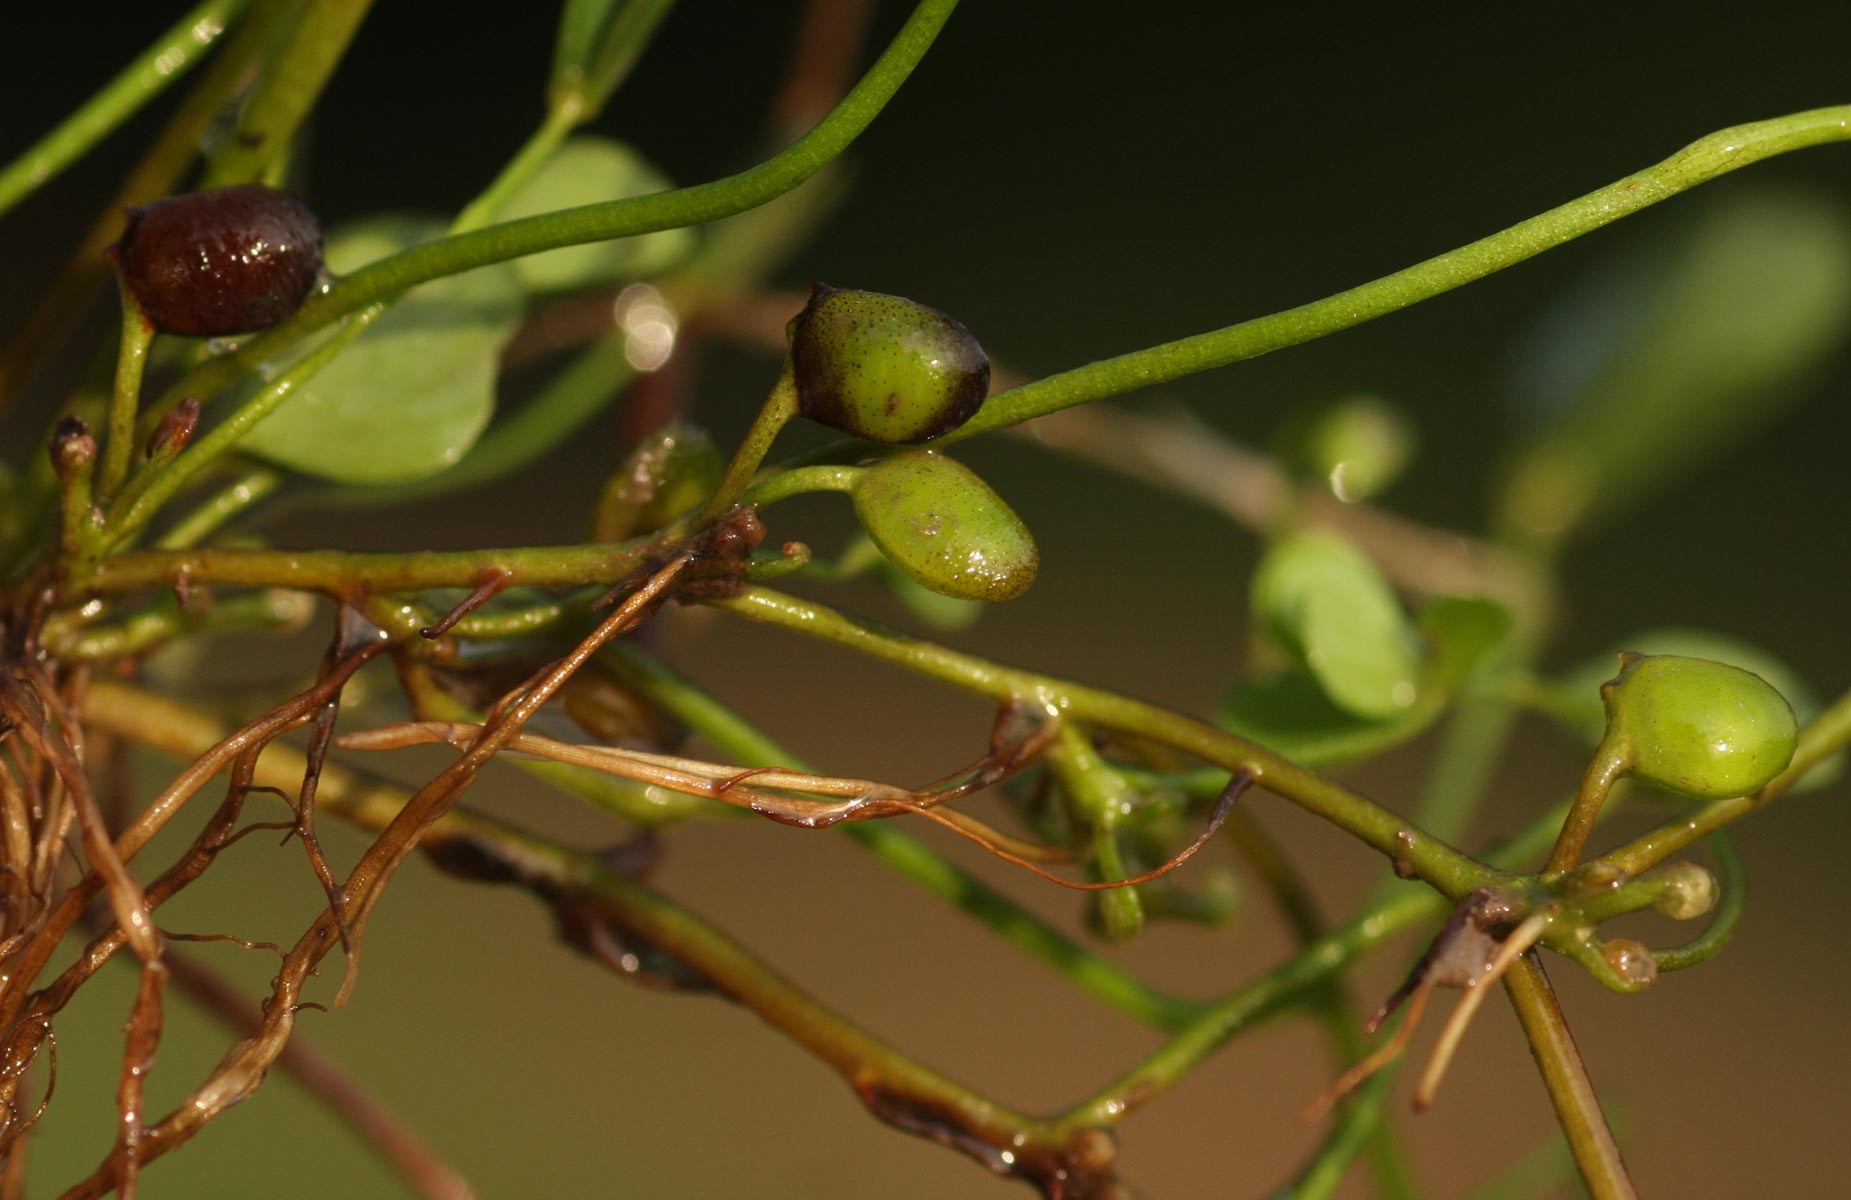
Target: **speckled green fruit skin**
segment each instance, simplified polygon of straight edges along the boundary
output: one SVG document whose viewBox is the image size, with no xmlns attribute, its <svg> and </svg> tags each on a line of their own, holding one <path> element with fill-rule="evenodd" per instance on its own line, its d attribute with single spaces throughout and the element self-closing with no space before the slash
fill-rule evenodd
<svg viewBox="0 0 1851 1200">
<path fill-rule="evenodd" d="M 1749 671 L 1707 660 L 1683 657 L 1622 654 L 1620 675 L 1602 687 L 1611 736 L 1618 735 L 1630 756 L 1632 776 L 1671 791 L 1702 799 L 1721 799 L 1752 794 L 1781 773 L 1791 761 L 1797 744 L 1797 721 L 1787 701 L 1769 684 Z"/>
<path fill-rule="evenodd" d="M 953 598 L 994 602 L 1012 599 L 1031 585 L 1039 566 L 1038 550 L 1028 528 L 997 494 L 968 468 L 933 451 L 910 451 L 868 467 L 852 491 L 855 510 L 873 542 L 901 570 L 928 589 Z"/>
<path fill-rule="evenodd" d="M 980 408 L 988 393 L 991 363 L 967 327 L 942 312 L 904 298 L 872 292 L 835 289 L 818 282 L 806 307 L 791 323 L 792 363 L 800 411 L 808 418 L 853 436 L 887 444 L 915 444 L 944 434 L 967 422 Z"/>
</svg>

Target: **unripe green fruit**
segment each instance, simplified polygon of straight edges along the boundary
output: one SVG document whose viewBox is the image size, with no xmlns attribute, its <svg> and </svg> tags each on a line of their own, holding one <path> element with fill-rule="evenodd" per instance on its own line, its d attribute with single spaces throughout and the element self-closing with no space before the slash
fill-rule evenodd
<svg viewBox="0 0 1851 1200">
<path fill-rule="evenodd" d="M 813 286 L 809 303 L 790 324 L 791 356 L 799 409 L 805 417 L 854 436 L 889 444 L 914 444 L 942 435 L 970 420 L 987 396 L 991 366 L 980 345 L 962 323 L 939 311 L 905 298 L 864 291 L 840 290 L 819 283 Z"/>
<path fill-rule="evenodd" d="M 598 503 L 596 536 L 601 540 L 614 541 L 656 531 L 695 506 L 716 488 L 724 471 L 724 459 L 709 435 L 701 428 L 673 421 L 644 437 L 632 450 L 619 470 L 607 483 Z"/>
<path fill-rule="evenodd" d="M 1602 687 L 1610 739 L 1617 738 L 1627 756 L 1630 775 L 1665 789 L 1701 799 L 1721 799 L 1752 794 L 1780 774 L 1790 762 L 1797 746 L 1797 722 L 1787 702 L 1770 684 L 1746 670 L 1703 659 L 1623 654 L 1620 675 Z"/>
<path fill-rule="evenodd" d="M 891 562 L 928 589 L 954 598 L 995 602 L 1013 598 L 1031 585 L 1038 568 L 1038 550 L 1025 524 L 983 480 L 961 464 L 930 451 L 913 451 L 893 456 L 867 468 L 853 487 L 852 498 L 858 516 L 873 542 Z"/>
</svg>

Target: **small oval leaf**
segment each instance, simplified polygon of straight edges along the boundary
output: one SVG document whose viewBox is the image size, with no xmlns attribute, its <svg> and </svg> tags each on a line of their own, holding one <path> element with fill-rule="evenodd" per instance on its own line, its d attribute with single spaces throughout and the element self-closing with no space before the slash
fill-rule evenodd
<svg viewBox="0 0 1851 1200">
<path fill-rule="evenodd" d="M 1333 703 L 1345 711 L 1368 718 L 1385 718 L 1412 706 L 1418 693 L 1421 651 L 1412 624 L 1394 592 L 1370 559 L 1348 541 L 1327 530 L 1308 530 L 1287 537 L 1271 546 L 1255 575 L 1252 590 L 1254 612 L 1279 641 L 1309 668 Z"/>
<path fill-rule="evenodd" d="M 499 264 L 423 284 L 404 295 L 359 338 L 251 432 L 241 445 L 249 452 L 304 473 L 343 482 L 375 484 L 406 481 L 434 474 L 454 464 L 479 436 L 492 415 L 500 351 L 522 316 L 521 293 L 510 268 Z M 331 269 L 346 272 L 444 233 L 445 223 L 435 218 L 391 214 L 367 219 L 332 234 L 325 253 Z"/>
<path fill-rule="evenodd" d="M 669 190 L 673 184 L 629 146 L 605 137 L 576 136 L 563 143 L 543 168 L 507 202 L 498 219 L 509 220 Z M 692 249 L 696 237 L 690 229 L 671 229 L 632 237 L 565 247 L 514 260 L 513 267 L 522 286 L 529 292 L 557 293 L 654 276 L 680 261 Z"/>
</svg>

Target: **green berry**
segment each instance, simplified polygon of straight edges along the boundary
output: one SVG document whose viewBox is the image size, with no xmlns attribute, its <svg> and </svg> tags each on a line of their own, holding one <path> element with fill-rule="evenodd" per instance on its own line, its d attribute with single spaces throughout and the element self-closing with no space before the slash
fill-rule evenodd
<svg viewBox="0 0 1851 1200">
<path fill-rule="evenodd" d="M 724 461 L 717 447 L 704 429 L 673 421 L 644 437 L 630 452 L 621 468 L 606 484 L 598 504 L 597 535 L 600 540 L 614 541 L 657 531 L 711 495 L 723 475 Z"/>
<path fill-rule="evenodd" d="M 1601 687 L 1608 718 L 1609 738 L 1617 738 L 1634 777 L 1674 792 L 1702 799 L 1720 799 L 1752 794 L 1780 774 L 1791 761 L 1797 744 L 1797 721 L 1782 695 L 1754 673 L 1712 661 L 1678 656 L 1622 654 L 1620 675 Z"/>
<path fill-rule="evenodd" d="M 1038 568 L 1038 550 L 1025 524 L 983 480 L 964 466 L 933 451 L 915 451 L 899 454 L 868 467 L 853 487 L 852 498 L 856 512 L 872 541 L 893 564 L 929 590 L 958 599 L 1000 601 L 1016 597 L 1032 583 Z"/>
<path fill-rule="evenodd" d="M 972 418 L 987 396 L 990 374 L 988 357 L 966 327 L 948 315 L 905 298 L 864 291 L 840 290 L 816 283 L 808 304 L 790 324 L 792 366 L 801 414 L 824 425 L 863 439 L 890 444 L 913 444 L 946 434 Z"/>
</svg>

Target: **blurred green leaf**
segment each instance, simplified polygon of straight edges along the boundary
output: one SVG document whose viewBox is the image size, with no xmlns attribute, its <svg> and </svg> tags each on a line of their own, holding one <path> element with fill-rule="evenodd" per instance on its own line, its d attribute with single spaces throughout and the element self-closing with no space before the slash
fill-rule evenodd
<svg viewBox="0 0 1851 1200">
<path fill-rule="evenodd" d="M 1345 712 L 1368 718 L 1383 718 L 1404 710 L 1416 700 L 1421 651 L 1411 623 L 1397 596 L 1370 559 L 1347 540 L 1328 530 L 1310 530 L 1289 535 L 1269 548 L 1253 578 L 1253 611 L 1278 641 L 1304 663 L 1331 701 Z"/>
<path fill-rule="evenodd" d="M 631 68 L 659 24 L 673 6 L 675 0 L 565 0 L 559 25 L 549 89 L 549 102 L 555 109 L 570 107 L 581 122 L 595 116 Z"/>
<path fill-rule="evenodd" d="M 1494 601 L 1482 598 L 1440 597 L 1429 603 L 1420 613 L 1420 627 L 1430 649 L 1428 688 L 1435 680 L 1450 688 L 1463 683 L 1482 667 L 1491 662 L 1505 645 L 1514 626 L 1509 609 Z"/>
<path fill-rule="evenodd" d="M 1757 675 L 1781 693 L 1802 725 L 1816 717 L 1823 707 L 1818 695 L 1792 667 L 1760 648 L 1728 635 L 1699 629 L 1667 627 L 1642 632 L 1585 661 L 1557 679 L 1539 681 L 1540 697 L 1546 710 L 1572 729 L 1590 747 L 1598 743 L 1606 728 L 1606 714 L 1599 686 L 1618 675 L 1620 652 L 1631 651 L 1648 655 L 1677 655 L 1708 660 L 1743 669 Z M 1844 770 L 1847 754 L 1841 753 L 1812 771 L 1794 791 L 1813 791 L 1836 780 Z"/>
<path fill-rule="evenodd" d="M 1359 502 L 1378 494 L 1394 483 L 1414 455 L 1416 436 L 1413 424 L 1404 411 L 1377 396 L 1361 392 L 1321 404 L 1288 420 L 1277 438 L 1278 456 L 1293 473 L 1313 481 L 1344 502 Z"/>
<path fill-rule="evenodd" d="M 1467 598 L 1439 598 L 1423 609 L 1419 625 L 1428 650 L 1414 703 L 1385 718 L 1373 718 L 1346 711 L 1333 702 L 1309 667 L 1299 667 L 1262 679 L 1242 682 L 1223 696 L 1218 714 L 1221 725 L 1305 766 L 1322 767 L 1363 759 L 1410 740 L 1428 728 L 1452 701 L 1463 685 L 1504 647 L 1513 624 L 1506 608 L 1492 601 Z"/>
<path fill-rule="evenodd" d="M 400 482 L 434 474 L 455 463 L 478 438 L 493 412 L 499 352 L 522 316 L 521 292 L 510 267 L 498 265 L 432 281 L 409 291 L 347 349 L 246 437 L 242 449 L 303 473 L 349 483 Z M 444 234 L 445 222 L 436 218 L 390 214 L 366 219 L 330 234 L 326 248 L 327 265 L 338 274 Z"/>
<path fill-rule="evenodd" d="M 1851 325 L 1851 220 L 1838 200 L 1793 190 L 1732 191 L 1660 243 L 1613 262 L 1571 290 L 1541 322 L 1520 362 L 1518 397 L 1538 427 L 1516 457 L 1498 505 L 1503 527 L 1519 537 L 1555 540 L 1638 504 L 1777 415 L 1798 392 L 1798 384 L 1844 342 Z"/>
<path fill-rule="evenodd" d="M 626 144 L 602 137 L 580 136 L 568 139 L 527 184 L 514 194 L 500 214 L 503 221 L 668 190 L 672 183 Z M 512 266 L 523 287 L 530 292 L 563 292 L 652 276 L 682 260 L 693 247 L 696 237 L 689 229 L 670 229 L 635 237 L 566 247 L 514 260 Z"/>
</svg>

